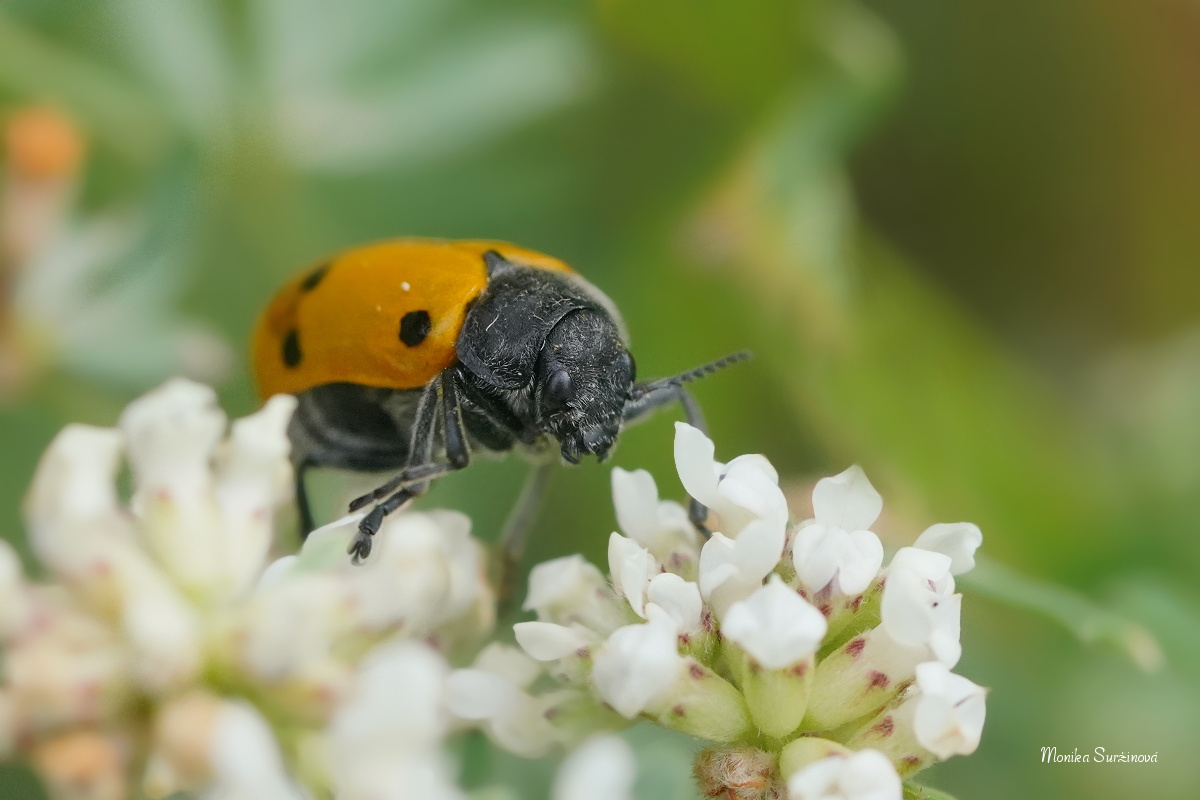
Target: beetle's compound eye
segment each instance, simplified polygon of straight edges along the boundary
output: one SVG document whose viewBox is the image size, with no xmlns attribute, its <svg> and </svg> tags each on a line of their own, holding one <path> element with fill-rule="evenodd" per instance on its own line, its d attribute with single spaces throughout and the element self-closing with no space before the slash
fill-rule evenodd
<svg viewBox="0 0 1200 800">
<path fill-rule="evenodd" d="M 619 359 L 618 368 L 621 371 L 627 371 L 629 379 L 631 384 L 636 382 L 636 363 L 632 355 L 627 351 L 623 351 Z"/>
<path fill-rule="evenodd" d="M 543 388 L 542 401 L 548 410 L 555 411 L 562 409 L 574 397 L 574 387 L 570 374 L 564 369 L 560 368 L 554 370 L 547 379 Z"/>
</svg>

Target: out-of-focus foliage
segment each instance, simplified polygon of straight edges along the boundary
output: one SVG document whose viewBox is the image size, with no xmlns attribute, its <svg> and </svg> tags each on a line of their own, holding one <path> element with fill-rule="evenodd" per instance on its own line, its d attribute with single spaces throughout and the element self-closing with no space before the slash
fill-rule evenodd
<svg viewBox="0 0 1200 800">
<path fill-rule="evenodd" d="M 1197 77 L 1200 11 L 1186 0 L 981 3 L 722 0 L 470 1 L 160 0 L 0 0 L 0 111 L 6 124 L 30 107 L 56 107 L 77 129 L 87 151 L 54 238 L 19 269 L 3 265 L 17 291 L 0 293 L 21 330 L 41 330 L 26 378 L 0 398 L 0 534 L 20 543 L 19 502 L 41 449 L 67 420 L 110 423 L 125 400 L 174 371 L 220 373 L 221 340 L 233 355 L 222 399 L 234 413 L 255 407 L 243 347 L 257 311 L 283 277 L 333 248 L 394 235 L 496 237 L 568 259 L 624 309 L 642 375 L 666 374 L 745 346 L 759 357 L 697 387 L 718 442 L 730 452 L 764 450 L 795 484 L 860 461 L 915 523 L 968 518 L 983 527 L 990 560 L 974 579 L 982 598 L 964 622 L 966 673 L 992 687 L 988 725 L 979 753 L 932 771 L 930 782 L 961 798 L 1143 796 L 1190 798 L 1200 778 L 1193 752 L 1200 715 L 1200 605 L 1193 577 L 1200 563 L 1200 310 Z M 588 465 L 558 474 L 527 561 L 581 550 L 596 559 L 612 526 L 606 468 Z M 524 472 L 517 462 L 478 465 L 438 487 L 427 502 L 468 510 L 481 533 L 498 527 Z M 688 745 L 638 731 L 642 797 L 688 797 Z M 626 433 L 615 463 L 653 468 L 669 492 L 670 427 L 661 419 Z M 507 780 L 539 797 L 552 772 L 499 757 L 485 764 L 468 741 L 464 775 L 476 785 Z M 1160 753 L 1157 764 L 1040 765 L 1041 746 Z M 26 775 L 0 773 L 0 796 L 36 798 Z M 327 515 L 346 478 L 326 475 Z"/>
</svg>

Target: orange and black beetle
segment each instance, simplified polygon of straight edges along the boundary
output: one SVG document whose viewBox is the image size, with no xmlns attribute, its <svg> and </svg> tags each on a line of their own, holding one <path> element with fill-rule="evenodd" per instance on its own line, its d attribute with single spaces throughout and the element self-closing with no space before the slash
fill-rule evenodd
<svg viewBox="0 0 1200 800">
<path fill-rule="evenodd" d="M 737 354 L 671 378 L 638 383 L 618 310 L 605 295 L 557 259 L 501 242 L 400 239 L 347 250 L 294 279 L 272 300 L 258 323 L 253 342 L 254 367 L 260 394 L 294 393 L 300 401 L 289 428 L 303 532 L 313 528 L 305 490 L 304 474 L 309 467 L 327 466 L 359 471 L 400 470 L 392 480 L 350 504 L 352 511 L 377 503 L 362 520 L 349 551 L 356 560 L 369 556 L 372 540 L 385 516 L 422 491 L 430 480 L 468 465 L 473 451 L 505 453 L 517 447 L 543 464 L 531 477 L 531 487 L 544 486 L 548 453 L 557 448 L 565 462 L 576 463 L 586 454 L 605 459 L 624 425 L 667 403 L 680 402 L 690 423 L 704 427 L 698 407 L 682 385 L 746 355 Z M 510 558 L 519 553 L 537 490 L 524 492 L 524 509 L 515 514 L 502 543 Z M 691 517 L 700 526 L 706 510 L 693 500 Z"/>
</svg>

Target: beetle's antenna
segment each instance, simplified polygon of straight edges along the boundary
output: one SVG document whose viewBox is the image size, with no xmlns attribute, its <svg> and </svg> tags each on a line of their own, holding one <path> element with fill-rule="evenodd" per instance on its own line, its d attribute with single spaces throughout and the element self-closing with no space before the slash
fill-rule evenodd
<svg viewBox="0 0 1200 800">
<path fill-rule="evenodd" d="M 648 395 L 660 392 L 665 389 L 681 387 L 685 384 L 698 380 L 726 367 L 751 359 L 754 355 L 749 351 L 740 351 L 676 375 L 638 384 L 633 387 L 631 402 L 635 402 Z"/>
</svg>

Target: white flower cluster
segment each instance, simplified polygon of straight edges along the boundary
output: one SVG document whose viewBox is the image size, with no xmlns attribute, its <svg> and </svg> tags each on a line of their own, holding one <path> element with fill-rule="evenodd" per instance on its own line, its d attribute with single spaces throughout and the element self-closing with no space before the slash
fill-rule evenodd
<svg viewBox="0 0 1200 800">
<path fill-rule="evenodd" d="M 31 547 L 54 583 L 36 585 L 25 578 L 13 550 L 0 541 L 0 644 L 4 652 L 0 697 L 0 757 L 14 750 L 31 757 L 55 798 L 162 797 L 182 790 L 224 800 L 294 798 L 334 791 L 341 800 L 409 796 L 456 798 L 460 793 L 437 754 L 452 720 L 441 699 L 449 666 L 435 649 L 492 629 L 493 602 L 480 547 L 469 535 L 469 520 L 452 512 L 396 515 L 379 533 L 375 555 L 365 567 L 351 567 L 343 552 L 354 525 L 333 526 L 312 535 L 300 554 L 269 563 L 275 509 L 292 495 L 285 430 L 295 400 L 275 397 L 257 414 L 234 422 L 229 432 L 210 388 L 175 380 L 128 406 L 117 430 L 70 425 L 51 444 L 36 474 L 25 508 Z M 117 477 L 125 458 L 133 475 L 133 492 L 127 504 L 119 499 Z M 396 636 L 424 641 L 393 644 Z"/>
<path fill-rule="evenodd" d="M 975 750 L 983 727 L 985 690 L 949 671 L 959 660 L 960 595 L 954 592 L 954 576 L 970 569 L 982 538 L 978 528 L 968 523 L 934 525 L 884 565 L 884 548 L 872 530 L 883 501 L 858 466 L 816 483 L 812 518 L 793 526 L 775 471 L 762 455 L 741 456 L 726 464 L 714 460 L 714 445 L 698 429 L 679 423 L 674 458 L 685 489 L 719 516 L 721 530 L 702 543 L 679 505 L 661 501 L 649 473 L 613 471 L 613 491 L 620 529 L 609 541 L 609 576 L 576 555 L 544 563 L 532 570 L 526 605 L 539 619 L 514 626 L 519 646 L 559 681 L 559 690 L 536 695 L 528 690 L 539 670 L 490 670 L 491 679 L 507 693 L 505 708 L 488 717 L 496 742 L 516 751 L 543 748 L 580 731 L 560 724 L 569 708 L 586 708 L 588 696 L 627 720 L 643 717 L 718 745 L 698 770 L 713 796 L 733 787 L 759 786 L 761 792 L 730 797 L 776 797 L 784 784 L 791 798 L 899 799 L 902 779 L 932 762 Z M 459 672 L 451 681 L 478 680 L 485 668 Z M 756 763 L 762 780 L 747 780 L 746 770 Z"/>
<path fill-rule="evenodd" d="M 934 525 L 884 565 L 884 549 L 871 529 L 882 508 L 880 498 L 857 466 L 816 484 L 812 519 L 793 525 L 775 471 L 761 455 L 715 462 L 713 443 L 689 425 L 677 427 L 675 461 L 686 490 L 719 516 L 719 532 L 702 541 L 680 505 L 662 500 L 649 473 L 613 470 L 613 492 L 620 529 L 609 538 L 608 575 L 576 555 L 535 566 L 525 604 L 539 619 L 514 626 L 518 647 L 493 642 L 474 652 L 494 625 L 494 595 L 485 578 L 485 553 L 461 513 L 405 512 L 389 516 L 365 565 L 354 567 L 344 553 L 358 518 L 351 517 L 312 533 L 299 553 L 271 561 L 275 511 L 291 494 L 286 428 L 295 400 L 282 396 L 229 428 L 211 389 L 175 380 L 130 405 L 116 430 L 69 425 L 52 443 L 37 471 L 25 508 L 30 544 L 49 582 L 30 582 L 13 550 L 0 541 L 0 757 L 28 756 L 55 800 L 116 800 L 186 793 L 206 800 L 399 799 L 462 800 L 445 742 L 457 732 L 479 727 L 498 746 L 529 759 L 572 747 L 551 790 L 552 800 L 629 800 L 636 775 L 633 753 L 621 739 L 594 735 L 645 717 L 714 745 L 698 757 L 694 770 L 707 797 L 899 800 L 902 779 L 936 760 L 975 750 L 984 724 L 984 690 L 951 672 L 961 653 L 954 576 L 970 569 L 982 536 L 970 524 Z M 128 501 L 118 488 L 125 463 L 133 479 Z"/>
</svg>

